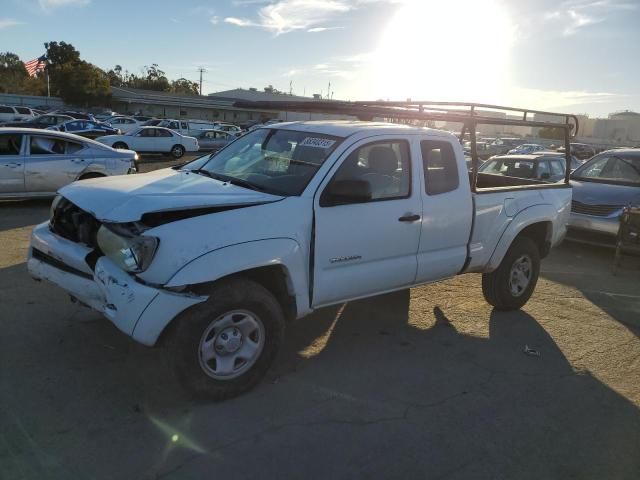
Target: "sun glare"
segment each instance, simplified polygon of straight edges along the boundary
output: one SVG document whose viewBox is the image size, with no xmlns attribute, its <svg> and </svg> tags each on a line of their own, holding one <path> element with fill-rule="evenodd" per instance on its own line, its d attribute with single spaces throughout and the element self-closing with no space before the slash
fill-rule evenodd
<svg viewBox="0 0 640 480">
<path fill-rule="evenodd" d="M 497 0 L 414 0 L 400 7 L 383 32 L 372 63 L 372 94 L 377 98 L 401 99 L 452 100 L 498 103 L 505 97 L 509 82 L 509 55 L 515 32 L 507 11 Z"/>
</svg>

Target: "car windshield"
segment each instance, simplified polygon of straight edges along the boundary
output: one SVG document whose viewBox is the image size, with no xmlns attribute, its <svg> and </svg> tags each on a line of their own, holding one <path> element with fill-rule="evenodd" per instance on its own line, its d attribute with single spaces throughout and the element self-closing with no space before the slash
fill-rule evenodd
<svg viewBox="0 0 640 480">
<path fill-rule="evenodd" d="M 596 157 L 591 160 L 576 170 L 572 178 L 587 181 L 593 181 L 607 183 L 623 183 L 627 184 L 640 185 L 640 157 L 618 156 L 611 154 L 603 154 L 602 156 Z"/>
<path fill-rule="evenodd" d="M 262 128 L 239 138 L 217 153 L 210 156 L 210 160 L 199 170 L 212 177 L 232 183 L 236 181 L 243 186 L 281 195 L 300 195 L 316 172 L 343 139 L 338 137 L 315 133 L 280 129 L 272 129 Z"/>
<path fill-rule="evenodd" d="M 494 159 L 486 162 L 480 166 L 479 171 L 485 173 L 524 178 L 533 178 L 534 166 L 534 162 L 530 160 L 512 159 Z"/>
</svg>

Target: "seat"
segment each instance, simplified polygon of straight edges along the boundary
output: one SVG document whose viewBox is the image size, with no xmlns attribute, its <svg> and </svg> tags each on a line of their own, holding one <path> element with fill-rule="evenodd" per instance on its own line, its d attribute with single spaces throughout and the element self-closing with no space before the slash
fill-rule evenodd
<svg viewBox="0 0 640 480">
<path fill-rule="evenodd" d="M 362 179 L 368 182 L 371 188 L 371 194 L 373 199 L 397 196 L 399 192 L 399 180 L 393 176 L 398 168 L 398 160 L 396 154 L 392 148 L 387 146 L 376 146 L 370 149 L 368 157 L 368 172 L 362 176 Z"/>
</svg>

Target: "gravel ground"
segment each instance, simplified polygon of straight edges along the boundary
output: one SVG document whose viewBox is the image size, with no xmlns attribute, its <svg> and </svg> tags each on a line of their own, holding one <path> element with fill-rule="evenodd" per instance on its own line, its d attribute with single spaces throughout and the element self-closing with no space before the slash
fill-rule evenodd
<svg viewBox="0 0 640 480">
<path fill-rule="evenodd" d="M 479 275 L 462 276 L 440 283 L 322 310 L 290 325 L 285 351 L 266 380 L 249 394 L 220 404 L 195 402 L 185 395 L 168 372 L 163 350 L 146 348 L 131 341 L 98 314 L 71 302 L 59 288 L 29 279 L 25 262 L 30 229 L 48 217 L 48 201 L 0 203 L 0 479 L 29 479 L 360 478 L 479 479 L 639 479 L 640 471 L 640 261 L 631 258 L 616 277 L 610 271 L 612 251 L 566 243 L 544 260 L 542 276 L 532 299 L 522 311 L 507 314 L 493 311 L 482 299 Z M 156 159 L 143 163 L 149 170 L 166 165 Z M 539 352 L 539 356 L 523 354 L 525 344 Z"/>
</svg>

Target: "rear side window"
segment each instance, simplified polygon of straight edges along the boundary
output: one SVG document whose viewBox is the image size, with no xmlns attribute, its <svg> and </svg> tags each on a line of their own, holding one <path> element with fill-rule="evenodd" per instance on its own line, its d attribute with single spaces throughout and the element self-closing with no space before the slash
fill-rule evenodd
<svg viewBox="0 0 640 480">
<path fill-rule="evenodd" d="M 21 147 L 22 139 L 22 135 L 18 134 L 4 134 L 0 136 L 0 155 L 19 155 Z"/>
<path fill-rule="evenodd" d="M 84 148 L 84 145 L 79 143 L 66 141 L 61 139 L 41 136 L 32 136 L 30 143 L 30 155 L 54 155 L 73 154 Z"/>
<path fill-rule="evenodd" d="M 436 195 L 448 192 L 457 189 L 459 185 L 459 179 L 457 163 L 452 146 L 449 142 L 441 141 L 423 140 L 421 143 L 421 150 L 423 162 L 425 188 L 427 195 Z"/>
<path fill-rule="evenodd" d="M 15 114 L 15 112 L 12 107 L 0 106 L 0 113 L 8 113 Z"/>
</svg>

